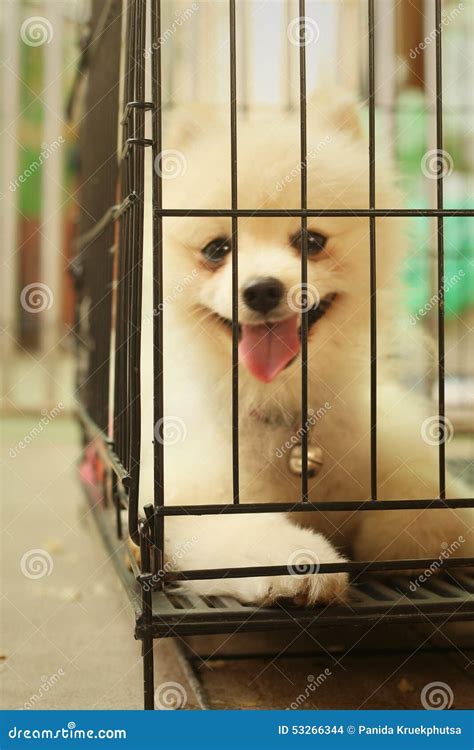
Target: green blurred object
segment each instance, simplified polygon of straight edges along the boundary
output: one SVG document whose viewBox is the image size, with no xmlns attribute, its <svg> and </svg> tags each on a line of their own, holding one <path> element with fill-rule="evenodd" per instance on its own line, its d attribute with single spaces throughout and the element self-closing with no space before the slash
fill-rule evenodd
<svg viewBox="0 0 474 750">
<path fill-rule="evenodd" d="M 411 209 L 432 207 L 428 197 L 434 186 L 432 181 L 423 169 L 424 158 L 428 150 L 427 137 L 429 117 L 423 92 L 419 89 L 410 89 L 400 92 L 397 102 L 396 119 L 398 169 L 402 176 L 402 186 L 408 198 L 407 207 Z M 445 285 L 445 312 L 447 320 L 460 314 L 474 303 L 474 239 L 472 231 L 472 219 L 465 217 L 444 219 Z M 414 315 L 436 304 L 437 286 L 437 251 L 436 230 L 432 220 L 425 216 L 410 220 L 410 253 L 403 269 L 403 279 L 408 288 L 407 307 L 409 314 Z M 455 117 L 445 118 L 444 137 L 445 148 L 455 172 L 445 178 L 445 207 L 461 209 L 469 207 L 468 192 L 468 166 L 463 148 L 462 118 Z"/>
<path fill-rule="evenodd" d="M 39 218 L 41 211 L 41 196 L 42 174 L 41 168 L 34 169 L 34 164 L 38 162 L 40 148 L 36 149 L 29 147 L 25 147 L 20 154 L 20 175 L 25 175 L 25 180 L 23 184 L 19 186 L 19 207 L 21 212 L 25 217 L 32 218 Z"/>
<path fill-rule="evenodd" d="M 44 105 L 42 95 L 45 86 L 44 77 L 44 46 L 33 47 L 22 43 L 20 50 L 21 80 L 19 86 L 21 111 L 19 117 L 19 138 L 21 145 L 19 149 L 19 172 L 15 188 L 18 198 L 18 207 L 25 220 L 39 220 L 41 216 L 42 202 L 42 185 L 43 161 L 40 157 L 43 147 L 47 148 L 49 144 L 43 142 Z M 61 207 L 65 207 L 73 200 L 74 182 L 77 171 L 77 158 L 74 151 L 75 146 L 71 129 L 64 128 L 59 130 L 58 135 L 65 137 L 66 143 L 62 147 L 64 155 L 63 160 L 63 173 Z M 70 51 L 75 49 L 72 43 L 76 33 L 74 24 L 66 28 L 65 48 Z M 73 75 L 71 66 L 69 77 Z"/>
<path fill-rule="evenodd" d="M 395 126 L 397 137 L 396 146 L 397 152 L 396 156 L 399 171 L 404 175 L 420 174 L 420 165 L 426 150 L 427 113 L 425 107 L 424 95 L 420 89 L 408 89 L 400 92 L 397 100 L 395 116 Z"/>
<path fill-rule="evenodd" d="M 41 139 L 44 110 L 41 98 L 43 71 L 43 50 L 39 47 L 33 47 L 23 43 L 21 47 L 20 63 L 21 67 L 20 100 L 21 102 L 20 139 L 22 147 L 19 151 L 19 175 L 24 175 L 24 181 L 16 186 L 19 196 L 19 208 L 24 217 L 31 219 L 40 217 L 41 211 L 41 168 L 32 167 L 38 159 L 41 148 Z"/>
<path fill-rule="evenodd" d="M 447 320 L 454 317 L 473 305 L 474 301 L 474 240 L 472 234 L 472 219 L 464 217 L 451 217 L 444 220 L 445 282 L 445 312 Z M 414 316 L 427 305 L 436 293 L 431 284 L 432 274 L 436 274 L 437 255 L 436 236 L 432 230 L 432 220 L 426 217 L 411 220 L 410 249 L 408 258 L 403 269 L 403 278 L 408 288 L 407 303 L 408 312 Z M 420 199 L 410 201 L 410 208 L 425 208 L 427 202 Z M 457 208 L 464 208 L 464 205 L 458 205 Z M 430 251 L 432 261 L 430 265 Z"/>
</svg>

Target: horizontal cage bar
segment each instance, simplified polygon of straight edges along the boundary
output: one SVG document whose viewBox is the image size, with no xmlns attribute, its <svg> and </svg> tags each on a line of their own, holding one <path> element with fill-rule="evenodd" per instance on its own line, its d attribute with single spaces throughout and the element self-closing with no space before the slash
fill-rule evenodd
<svg viewBox="0 0 474 750">
<path fill-rule="evenodd" d="M 367 218 L 374 217 L 378 218 L 429 217 L 474 217 L 474 209 L 452 209 L 448 208 L 440 209 L 390 209 L 386 208 L 368 209 L 285 209 L 186 209 L 160 209 L 155 207 L 154 211 L 161 217 L 233 217 L 242 218 L 257 217 L 280 218 L 291 217 L 299 218 L 306 217 L 343 217 Z"/>
<path fill-rule="evenodd" d="M 331 574 L 345 572 L 354 574 L 372 571 L 423 570 L 428 569 L 440 560 L 427 559 L 413 559 L 378 561 L 360 561 L 354 562 L 350 561 L 337 563 L 322 563 L 317 565 L 309 563 L 305 567 L 304 563 L 293 567 L 288 565 L 270 566 L 257 566 L 188 570 L 183 570 L 165 573 L 162 578 L 168 582 L 188 580 L 202 580 L 226 578 L 258 577 L 264 575 L 280 576 L 285 575 L 308 575 Z M 454 558 L 450 560 L 446 560 L 443 565 L 446 569 L 451 568 L 464 568 L 474 565 L 474 558 Z M 148 584 L 153 576 L 145 577 Z"/>
<path fill-rule="evenodd" d="M 328 511 L 346 511 L 369 512 L 381 510 L 397 510 L 449 508 L 466 508 L 474 507 L 474 498 L 458 498 L 454 499 L 431 499 L 411 500 L 407 499 L 393 500 L 368 500 L 360 502 L 354 501 L 329 501 L 297 503 L 247 503 L 237 506 L 230 504 L 163 506 L 154 511 L 159 514 L 165 516 L 196 515 L 228 515 L 246 513 L 306 512 L 311 511 L 323 512 Z"/>
</svg>

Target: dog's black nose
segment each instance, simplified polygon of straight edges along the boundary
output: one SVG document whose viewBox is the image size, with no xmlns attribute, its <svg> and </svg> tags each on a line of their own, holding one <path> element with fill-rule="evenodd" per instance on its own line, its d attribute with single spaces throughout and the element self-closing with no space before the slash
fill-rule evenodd
<svg viewBox="0 0 474 750">
<path fill-rule="evenodd" d="M 243 296 L 244 300 L 249 307 L 256 311 L 264 314 L 275 308 L 282 299 L 284 291 L 284 286 L 279 280 L 273 277 L 264 277 L 262 278 L 257 278 L 249 282 L 243 289 Z"/>
</svg>

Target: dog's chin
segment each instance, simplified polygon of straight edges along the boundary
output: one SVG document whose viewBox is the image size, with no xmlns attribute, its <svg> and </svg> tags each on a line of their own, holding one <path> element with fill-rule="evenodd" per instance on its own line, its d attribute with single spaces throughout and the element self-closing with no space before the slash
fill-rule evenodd
<svg viewBox="0 0 474 750">
<path fill-rule="evenodd" d="M 314 305 L 308 312 L 308 337 L 310 337 L 314 330 L 318 321 L 325 315 L 332 306 L 337 297 L 337 293 L 330 293 L 321 298 L 318 305 Z M 232 320 L 213 311 L 212 317 L 222 330 L 231 338 L 233 334 L 233 325 Z M 260 326 L 265 325 L 270 328 L 286 319 L 283 317 L 278 320 L 261 319 L 260 321 L 244 322 L 244 325 L 251 325 Z M 284 369 L 289 368 L 296 360 L 299 357 L 296 355 L 288 361 Z M 240 322 L 237 325 L 238 340 L 241 341 L 242 333 L 242 326 Z M 301 341 L 302 336 L 302 326 L 300 322 L 298 329 L 298 334 Z M 293 317 L 294 313 L 286 317 Z"/>
</svg>

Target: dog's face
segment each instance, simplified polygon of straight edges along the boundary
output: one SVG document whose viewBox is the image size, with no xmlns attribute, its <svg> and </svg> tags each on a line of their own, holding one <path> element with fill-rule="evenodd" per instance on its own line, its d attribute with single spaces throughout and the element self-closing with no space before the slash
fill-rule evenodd
<svg viewBox="0 0 474 750">
<path fill-rule="evenodd" d="M 238 220 L 237 238 L 233 237 L 231 219 L 227 217 L 189 217 L 171 220 L 167 258 L 176 282 L 183 275 L 195 274 L 186 301 L 203 314 L 199 320 L 207 326 L 217 346 L 229 348 L 232 337 L 232 288 L 236 285 L 238 309 L 240 361 L 255 378 L 265 383 L 273 381 L 282 371 L 290 368 L 300 352 L 302 313 L 308 310 L 309 346 L 310 359 L 316 342 L 329 337 L 333 328 L 349 320 L 359 306 L 367 304 L 369 287 L 369 223 L 367 218 L 309 217 L 305 229 L 299 217 L 246 217 Z M 296 117 L 287 121 L 244 123 L 238 129 L 238 207 L 248 209 L 284 209 L 300 207 L 301 173 L 298 121 Z M 344 128 L 333 118 L 322 118 L 309 119 L 307 156 L 308 206 L 329 209 L 368 208 L 368 170 L 367 145 L 353 120 Z M 231 206 L 229 130 L 210 126 L 204 136 L 198 137 L 183 146 L 186 168 L 180 177 L 165 183 L 165 205 L 169 208 L 225 209 Z M 378 205 L 393 205 L 391 182 L 378 171 Z M 307 247 L 307 286 L 302 290 L 301 283 L 303 241 Z M 386 275 L 394 254 L 385 249 L 378 273 Z M 233 275 L 233 257 L 236 253 L 238 257 Z"/>
</svg>

